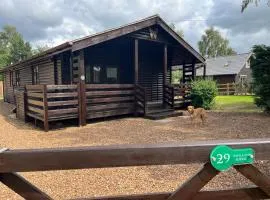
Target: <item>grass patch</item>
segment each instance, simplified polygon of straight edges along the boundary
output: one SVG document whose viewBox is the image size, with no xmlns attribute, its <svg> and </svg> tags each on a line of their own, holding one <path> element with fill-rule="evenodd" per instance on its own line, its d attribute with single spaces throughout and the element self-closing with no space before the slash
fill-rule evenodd
<svg viewBox="0 0 270 200">
<path fill-rule="evenodd" d="M 260 110 L 254 103 L 254 97 L 252 96 L 217 96 L 215 99 L 215 110 L 233 111 L 238 112 L 261 112 L 261 108 Z"/>
</svg>

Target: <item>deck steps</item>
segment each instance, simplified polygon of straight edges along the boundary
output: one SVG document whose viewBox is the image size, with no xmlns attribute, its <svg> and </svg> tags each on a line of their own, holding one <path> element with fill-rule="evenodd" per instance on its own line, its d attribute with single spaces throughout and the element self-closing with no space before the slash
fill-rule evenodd
<svg viewBox="0 0 270 200">
<path fill-rule="evenodd" d="M 148 103 L 147 106 L 147 112 L 145 116 L 145 118 L 153 120 L 157 120 L 166 118 L 171 117 L 181 116 L 184 114 L 181 112 L 173 110 L 175 109 L 169 108 L 165 108 L 162 103 L 158 102 L 154 103 Z"/>
</svg>

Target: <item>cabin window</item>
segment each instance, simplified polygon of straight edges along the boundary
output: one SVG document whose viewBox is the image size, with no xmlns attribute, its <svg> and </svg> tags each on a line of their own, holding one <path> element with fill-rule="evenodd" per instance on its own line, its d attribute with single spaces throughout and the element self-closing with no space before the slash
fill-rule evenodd
<svg viewBox="0 0 270 200">
<path fill-rule="evenodd" d="M 85 68 L 85 79 L 86 83 L 91 84 L 91 83 L 96 84 L 101 84 L 105 83 L 112 84 L 118 83 L 119 79 L 119 70 L 118 72 L 119 67 L 117 66 L 111 65 L 107 66 L 103 65 L 86 65 Z"/>
<path fill-rule="evenodd" d="M 39 73 L 38 66 L 34 66 L 32 69 L 32 84 L 35 85 L 40 83 L 39 78 Z"/>
<path fill-rule="evenodd" d="M 247 82 L 247 75 L 240 75 L 240 83 L 243 88 L 246 84 Z"/>
<path fill-rule="evenodd" d="M 88 64 L 85 68 L 85 82 L 87 83 L 91 83 L 91 73 L 92 75 L 91 71 L 91 68 Z"/>
<path fill-rule="evenodd" d="M 118 68 L 114 66 L 108 66 L 106 69 L 106 78 L 108 83 L 117 83 L 118 81 Z"/>
<path fill-rule="evenodd" d="M 10 80 L 10 85 L 12 88 L 13 84 L 13 72 L 11 70 L 9 73 L 10 78 L 9 76 Z"/>
<path fill-rule="evenodd" d="M 250 61 L 249 59 L 246 63 L 246 68 L 250 68 Z"/>
<path fill-rule="evenodd" d="M 101 66 L 96 65 L 94 66 L 93 67 L 93 83 L 100 83 L 101 81 L 101 68 L 102 70 Z"/>
<path fill-rule="evenodd" d="M 16 86 L 20 86 L 20 71 L 16 70 L 18 71 L 15 71 L 15 84 Z"/>
</svg>

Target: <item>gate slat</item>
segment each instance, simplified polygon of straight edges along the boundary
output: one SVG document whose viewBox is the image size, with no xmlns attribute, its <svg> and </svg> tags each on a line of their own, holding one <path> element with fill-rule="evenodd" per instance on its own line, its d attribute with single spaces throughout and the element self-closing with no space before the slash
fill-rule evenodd
<svg viewBox="0 0 270 200">
<path fill-rule="evenodd" d="M 209 191 L 202 191 L 197 194 L 192 200 L 218 200 L 216 199 L 223 200 L 252 200 L 267 199 L 270 197 L 264 193 L 260 188 L 256 187 L 252 187 L 250 188 L 223 190 L 215 191 L 217 190 Z M 148 194 L 144 194 L 124 196 L 115 196 L 99 197 L 87 198 L 83 198 L 71 199 L 74 200 L 166 200 L 172 194 L 170 193 L 152 193 Z"/>
<path fill-rule="evenodd" d="M 40 190 L 25 179 L 19 175 L 15 173 L 1 173 L 0 176 L 0 181 L 16 193 L 22 197 L 27 200 L 53 200 L 49 196 Z"/>
<path fill-rule="evenodd" d="M 252 165 L 237 165 L 239 166 L 234 166 L 235 169 L 252 182 L 263 190 L 266 194 L 270 196 L 270 179 L 269 177 L 265 175 L 254 166 Z"/>
<path fill-rule="evenodd" d="M 189 200 L 193 198 L 209 181 L 217 175 L 220 174 L 218 173 L 220 172 L 213 168 L 213 166 L 208 161 L 200 171 L 189 180 L 178 188 L 168 199 L 169 200 L 179 200 L 177 199 L 185 200 Z"/>
</svg>

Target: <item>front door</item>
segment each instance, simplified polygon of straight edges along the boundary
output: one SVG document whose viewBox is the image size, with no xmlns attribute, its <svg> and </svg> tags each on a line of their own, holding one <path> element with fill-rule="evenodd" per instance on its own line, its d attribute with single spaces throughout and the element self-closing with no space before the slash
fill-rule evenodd
<svg viewBox="0 0 270 200">
<path fill-rule="evenodd" d="M 140 41 L 139 56 L 139 84 L 146 89 L 147 97 L 147 101 L 162 101 L 163 97 L 163 45 L 158 43 L 146 41 Z"/>
</svg>

